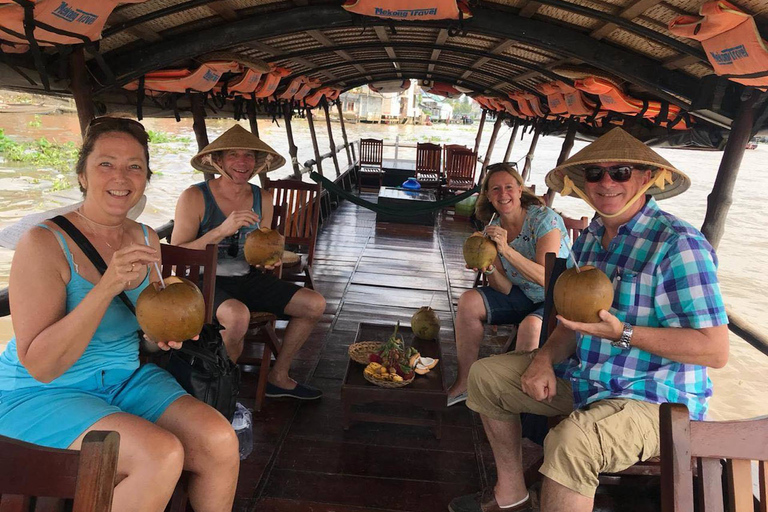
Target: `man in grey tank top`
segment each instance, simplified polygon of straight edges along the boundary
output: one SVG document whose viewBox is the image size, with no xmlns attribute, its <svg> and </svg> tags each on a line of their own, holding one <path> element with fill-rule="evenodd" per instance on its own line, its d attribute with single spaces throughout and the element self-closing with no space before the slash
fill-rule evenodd
<svg viewBox="0 0 768 512">
<path fill-rule="evenodd" d="M 276 267 L 254 268 L 245 261 L 243 247 L 247 234 L 260 226 L 271 227 L 273 214 L 272 194 L 248 181 L 257 174 L 276 169 L 285 164 L 285 159 L 257 137 L 236 124 L 191 159 L 192 166 L 201 171 L 220 176 L 192 186 L 183 192 L 177 204 L 171 243 L 187 248 L 204 249 L 207 244 L 219 244 L 219 255 L 214 306 L 215 319 L 224 327 L 221 333 L 230 358 L 236 362 L 242 352 L 244 337 L 249 324 L 251 311 L 265 311 L 290 319 L 283 338 L 281 351 L 269 374 L 266 397 L 287 397 L 305 400 L 321 398 L 321 391 L 293 380 L 288 373 L 293 358 L 306 340 L 325 310 L 325 300 L 318 292 L 281 280 L 269 271 Z"/>
</svg>

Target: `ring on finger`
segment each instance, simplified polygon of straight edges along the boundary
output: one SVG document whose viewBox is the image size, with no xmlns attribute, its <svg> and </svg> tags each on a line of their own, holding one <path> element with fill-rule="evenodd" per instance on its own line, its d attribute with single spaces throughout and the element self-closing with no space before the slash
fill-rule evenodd
<svg viewBox="0 0 768 512">
<path fill-rule="evenodd" d="M 135 264 L 133 263 L 132 262 L 130 269 L 130 271 L 133 271 L 134 269 Z"/>
</svg>

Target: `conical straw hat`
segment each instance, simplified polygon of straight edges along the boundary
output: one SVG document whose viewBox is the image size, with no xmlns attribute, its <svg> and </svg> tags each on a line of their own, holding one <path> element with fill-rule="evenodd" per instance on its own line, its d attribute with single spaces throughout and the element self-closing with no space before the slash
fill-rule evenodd
<svg viewBox="0 0 768 512">
<path fill-rule="evenodd" d="M 648 189 L 647 193 L 652 195 L 657 200 L 672 197 L 680 194 L 687 190 L 691 184 L 690 178 L 646 145 L 620 128 L 616 127 L 587 146 L 548 173 L 545 180 L 548 187 L 558 192 L 562 191 L 564 187 L 564 177 L 567 175 L 577 187 L 583 190 L 585 182 L 584 178 L 583 167 L 588 165 L 612 162 L 634 164 L 651 165 L 670 171 L 671 184 L 660 181 L 663 186 L 655 184 Z M 575 197 L 579 197 L 573 189 L 568 195 Z"/>
<path fill-rule="evenodd" d="M 255 174 L 265 173 L 281 167 L 286 163 L 285 158 L 280 155 L 272 148 L 253 134 L 241 126 L 236 124 L 208 145 L 191 159 L 191 165 L 198 170 L 209 173 L 216 173 L 220 172 L 212 164 L 210 154 L 216 152 L 236 149 L 251 150 L 256 152 Z"/>
</svg>

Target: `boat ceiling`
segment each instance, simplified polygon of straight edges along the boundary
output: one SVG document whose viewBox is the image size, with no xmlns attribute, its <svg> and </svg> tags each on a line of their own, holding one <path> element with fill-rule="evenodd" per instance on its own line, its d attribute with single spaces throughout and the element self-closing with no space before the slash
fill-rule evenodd
<svg viewBox="0 0 768 512">
<path fill-rule="evenodd" d="M 536 84 L 564 78 L 556 72 L 564 67 L 577 67 L 621 81 L 633 96 L 667 101 L 710 121 L 727 125 L 734 115 L 723 105 L 710 105 L 703 96 L 717 81 L 699 41 L 672 36 L 667 27 L 670 20 L 681 15 L 696 15 L 704 0 L 501 0 L 470 3 L 473 17 L 462 21 L 397 21 L 354 15 L 341 8 L 339 1 L 205 0 L 150 0 L 118 6 L 109 16 L 98 49 L 102 64 L 88 51 L 88 68 L 94 84 L 94 98 L 102 103 L 136 105 L 136 94 L 122 89 L 123 85 L 155 70 L 167 68 L 195 68 L 213 51 L 229 51 L 244 59 L 259 59 L 291 70 L 291 77 L 306 75 L 328 86 L 346 90 L 374 81 L 412 78 L 458 85 L 481 95 L 504 96 L 519 90 L 538 94 Z M 2 55 L 7 65 L 0 64 L 0 87 L 36 92 L 44 92 L 31 53 Z M 65 56 L 71 47 L 43 47 L 46 69 L 51 78 L 51 93 L 70 95 Z M 765 0 L 739 0 L 735 5 L 754 16 L 759 28 L 768 27 L 768 9 Z"/>
</svg>

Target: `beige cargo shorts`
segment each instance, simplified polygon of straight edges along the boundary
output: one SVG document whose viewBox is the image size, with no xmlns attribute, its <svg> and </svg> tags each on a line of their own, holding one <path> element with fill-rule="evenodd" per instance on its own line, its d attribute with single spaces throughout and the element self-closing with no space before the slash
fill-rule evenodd
<svg viewBox="0 0 768 512">
<path fill-rule="evenodd" d="M 525 394 L 521 387 L 521 377 L 534 357 L 535 352 L 513 352 L 478 360 L 471 368 L 469 377 L 467 406 L 474 411 L 489 418 L 501 421 L 520 421 L 519 414 L 523 412 L 549 416 L 568 416 L 549 432 L 544 442 L 544 462 L 540 470 L 543 475 L 584 496 L 593 497 L 598 484 L 598 474 L 621 471 L 638 462 L 659 455 L 659 405 L 636 400 L 620 398 L 597 401 L 573 412 L 573 400 L 570 382 L 564 379 L 557 379 L 556 395 L 551 402 L 539 402 Z"/>
</svg>

